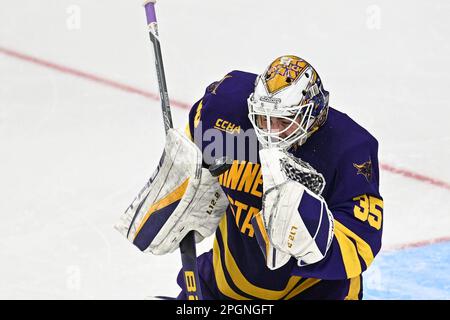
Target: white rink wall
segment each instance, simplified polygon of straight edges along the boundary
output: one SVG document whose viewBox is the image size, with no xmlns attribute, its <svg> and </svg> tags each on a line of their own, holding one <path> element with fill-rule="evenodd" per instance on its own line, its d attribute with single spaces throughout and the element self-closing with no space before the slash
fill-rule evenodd
<svg viewBox="0 0 450 320">
<path fill-rule="evenodd" d="M 0 286 L 0 298 L 112 299 L 116 298 L 139 299 L 159 294 L 175 296 L 178 291 L 175 278 L 181 265 L 178 253 L 161 257 L 142 254 L 111 228 L 150 175 L 157 163 L 164 143 L 164 135 L 159 102 L 6 55 L 0 49 L 0 271 L 4 275 Z M 235 68 L 260 73 L 274 57 L 284 54 L 297 54 L 315 65 L 331 95 L 331 105 L 347 113 L 371 132 L 380 142 L 380 161 L 384 164 L 450 183 L 450 134 L 447 126 L 450 100 L 447 94 L 450 77 L 450 4 L 446 1 L 346 1 L 344 5 L 335 1 L 199 1 L 162 0 L 156 5 L 170 97 L 189 105 L 200 98 L 206 86 Z M 20 1 L 0 0 L 0 48 L 26 54 L 156 93 L 157 86 L 144 12 L 140 1 L 67 0 Z M 385 200 L 385 248 L 450 236 L 450 210 L 446 204 L 450 189 L 382 170 L 381 190 Z M 187 110 L 173 107 L 174 124 L 184 126 Z M 200 246 L 199 251 L 206 251 L 211 243 L 211 238 Z"/>
</svg>

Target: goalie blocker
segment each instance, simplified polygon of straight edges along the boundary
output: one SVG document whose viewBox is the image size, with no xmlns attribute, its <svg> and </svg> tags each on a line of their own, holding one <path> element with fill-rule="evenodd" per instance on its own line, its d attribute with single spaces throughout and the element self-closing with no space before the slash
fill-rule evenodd
<svg viewBox="0 0 450 320">
<path fill-rule="evenodd" d="M 142 251 L 159 255 L 172 252 L 178 248 L 181 241 L 190 231 L 195 231 L 195 241 L 199 242 L 213 234 L 228 205 L 228 201 L 217 181 L 206 168 L 202 168 L 202 155 L 198 147 L 192 142 L 179 130 L 169 129 L 163 156 L 157 169 L 144 188 L 122 216 L 115 228 Z"/>
</svg>

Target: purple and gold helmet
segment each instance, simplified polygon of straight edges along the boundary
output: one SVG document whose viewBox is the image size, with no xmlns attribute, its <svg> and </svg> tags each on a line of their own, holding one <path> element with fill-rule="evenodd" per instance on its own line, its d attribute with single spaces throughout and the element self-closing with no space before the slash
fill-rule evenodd
<svg viewBox="0 0 450 320">
<path fill-rule="evenodd" d="M 256 132 L 258 139 L 264 147 L 274 147 L 287 149 L 295 145 L 300 145 L 325 122 L 328 112 L 329 93 L 324 90 L 320 77 L 311 65 L 299 57 L 289 55 L 280 57 L 274 60 L 262 75 L 257 76 L 254 91 L 247 100 L 249 109 L 249 118 Z M 272 130 L 271 125 L 274 118 L 278 118 L 284 125 L 283 129 Z"/>
</svg>

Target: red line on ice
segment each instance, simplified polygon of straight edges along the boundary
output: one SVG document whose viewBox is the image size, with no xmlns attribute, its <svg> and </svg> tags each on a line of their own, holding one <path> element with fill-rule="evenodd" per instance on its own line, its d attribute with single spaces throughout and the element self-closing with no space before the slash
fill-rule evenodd
<svg viewBox="0 0 450 320">
<path fill-rule="evenodd" d="M 448 237 L 442 237 L 426 240 L 415 242 L 390 246 L 388 246 L 385 248 L 383 248 L 383 251 L 394 251 L 406 249 L 415 248 L 421 247 L 433 244 L 441 243 L 450 241 L 450 236 L 446 236 Z"/>
<path fill-rule="evenodd" d="M 159 94 L 154 93 L 150 92 L 134 87 L 109 79 L 105 78 L 86 72 L 51 62 L 42 59 L 18 52 L 17 51 L 0 47 L 0 52 L 6 55 L 25 61 L 32 63 L 68 74 L 81 78 L 85 79 L 111 87 L 127 92 L 137 94 L 155 101 L 159 101 L 160 99 Z M 172 106 L 173 106 L 185 109 L 189 109 L 190 105 L 185 103 L 174 100 L 170 100 Z"/>
<path fill-rule="evenodd" d="M 449 190 L 450 190 L 450 184 L 446 182 L 417 173 L 404 169 L 397 168 L 392 166 L 388 164 L 380 164 L 381 169 L 391 173 L 401 175 L 405 177 L 424 182 L 425 183 L 431 184 L 435 186 Z"/>
<path fill-rule="evenodd" d="M 159 94 L 150 92 L 118 82 L 89 73 L 55 63 L 10 49 L 7 49 L 0 46 L 0 52 L 11 57 L 32 63 L 68 74 L 91 81 L 121 90 L 127 92 L 137 94 L 155 101 L 159 101 L 160 99 Z M 388 172 L 433 185 L 440 188 L 450 190 L 450 184 L 446 182 L 404 169 L 397 168 L 387 164 L 381 164 L 381 169 Z M 171 105 L 177 107 L 184 109 L 189 109 L 190 105 L 186 103 L 175 100 L 171 100 Z"/>
</svg>

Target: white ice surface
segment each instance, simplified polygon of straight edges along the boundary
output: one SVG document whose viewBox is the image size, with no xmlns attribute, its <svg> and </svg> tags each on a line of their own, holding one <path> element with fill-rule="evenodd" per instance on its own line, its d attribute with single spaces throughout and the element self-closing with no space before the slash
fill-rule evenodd
<svg viewBox="0 0 450 320">
<path fill-rule="evenodd" d="M 177 295 L 178 289 L 174 279 L 181 264 L 178 253 L 160 257 L 142 254 L 111 228 L 152 172 L 158 161 L 164 142 L 159 102 L 121 91 L 4 55 L 0 53 L 0 273 L 0 298 L 107 298 L 143 298 L 155 294 Z M 274 57 L 284 54 L 295 54 L 303 57 L 316 66 L 331 96 L 331 105 L 347 113 L 374 134 L 380 141 L 380 162 L 450 182 L 449 90 L 450 80 L 450 4 L 446 1 L 346 1 L 345 5 L 336 1 L 259 0 L 199 1 L 162 0 L 156 5 L 170 97 L 189 104 L 201 97 L 204 87 L 233 69 L 261 72 Z M 20 1 L 0 0 L 0 47 L 11 49 L 157 93 L 157 86 L 144 12 L 140 1 L 70 0 Z M 384 243 L 385 247 L 450 235 L 449 190 L 382 171 L 381 190 L 385 200 L 385 224 Z M 68 9 L 73 4 L 81 9 L 81 29 L 67 29 Z M 173 108 L 173 116 L 176 126 L 184 126 L 187 110 Z M 379 30 L 373 23 L 373 12 L 379 11 Z M 211 243 L 210 239 L 198 247 L 199 252 L 207 250 Z"/>
</svg>

